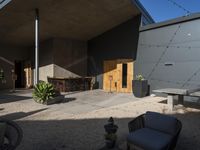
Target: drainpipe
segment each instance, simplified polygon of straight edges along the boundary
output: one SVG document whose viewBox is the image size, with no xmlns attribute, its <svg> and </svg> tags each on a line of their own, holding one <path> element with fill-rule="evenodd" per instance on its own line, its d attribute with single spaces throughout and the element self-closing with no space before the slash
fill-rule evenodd
<svg viewBox="0 0 200 150">
<path fill-rule="evenodd" d="M 35 70 L 34 81 L 34 85 L 36 85 L 38 83 L 39 79 L 39 10 L 37 9 L 35 9 Z"/>
</svg>

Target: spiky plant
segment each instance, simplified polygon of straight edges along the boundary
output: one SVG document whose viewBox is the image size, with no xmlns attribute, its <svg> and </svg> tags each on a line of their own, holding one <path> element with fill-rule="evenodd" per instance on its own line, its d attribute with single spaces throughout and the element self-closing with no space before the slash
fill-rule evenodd
<svg viewBox="0 0 200 150">
<path fill-rule="evenodd" d="M 144 77 L 140 74 L 138 75 L 136 75 L 136 80 L 143 81 L 144 79 Z"/>
<path fill-rule="evenodd" d="M 52 84 L 42 81 L 43 82 L 40 82 L 34 86 L 33 97 L 33 98 L 36 102 L 44 104 L 46 102 L 50 99 L 54 97 L 56 93 L 55 94 L 55 90 Z"/>
</svg>

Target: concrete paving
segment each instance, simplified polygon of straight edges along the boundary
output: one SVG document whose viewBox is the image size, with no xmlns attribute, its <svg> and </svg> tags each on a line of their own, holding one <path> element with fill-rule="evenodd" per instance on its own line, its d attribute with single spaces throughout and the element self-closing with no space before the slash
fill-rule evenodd
<svg viewBox="0 0 200 150">
<path fill-rule="evenodd" d="M 61 111 L 62 113 L 73 114 L 79 114 L 84 113 L 103 108 L 107 108 L 113 106 L 130 102 L 134 101 L 139 100 L 139 98 L 135 98 L 132 93 L 109 93 L 105 92 L 102 90 L 94 90 L 90 91 L 77 92 L 65 93 L 61 93 L 66 96 L 64 101 L 60 103 L 47 106 L 43 105 L 39 106 L 39 108 L 46 108 L 50 109 L 47 111 Z M 0 93 L 0 103 L 8 103 L 12 102 L 23 103 L 23 104 L 28 103 L 32 105 L 40 105 L 35 103 L 32 98 L 32 90 L 17 90 L 15 93 L 7 92 Z"/>
<path fill-rule="evenodd" d="M 183 126 L 177 146 L 176 150 L 197 150 L 200 146 L 200 129 L 199 131 L 200 122 L 199 117 L 200 113 L 200 109 L 196 107 L 196 103 L 194 108 L 186 106 L 177 107 L 175 111 L 170 111 L 167 104 L 162 101 L 166 101 L 166 97 L 147 97 L 140 99 L 136 98 L 131 94 L 114 93 L 110 94 L 100 90 L 71 93 L 64 93 L 66 100 L 62 103 L 48 106 L 36 103 L 31 97 L 31 91 L 17 91 L 16 93 L 0 92 L 0 118 L 4 118 L 14 120 L 19 124 L 23 131 L 23 139 L 17 150 L 99 150 L 105 145 L 104 136 L 105 133 L 104 126 L 111 115 L 118 126 L 117 137 L 117 144 L 119 148 L 125 150 L 126 148 L 126 138 L 129 132 L 128 129 L 128 122 L 146 111 L 154 111 L 175 116 L 181 121 Z"/>
</svg>

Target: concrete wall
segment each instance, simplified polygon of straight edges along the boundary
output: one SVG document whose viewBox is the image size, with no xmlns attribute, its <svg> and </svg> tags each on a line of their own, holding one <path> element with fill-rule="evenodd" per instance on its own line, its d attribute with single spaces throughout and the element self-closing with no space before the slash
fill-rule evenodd
<svg viewBox="0 0 200 150">
<path fill-rule="evenodd" d="M 83 41 L 72 40 L 66 39 L 50 39 L 41 43 L 40 42 L 39 59 L 39 80 L 47 81 L 47 77 L 72 77 L 87 76 L 87 42 Z M 34 74 L 34 64 L 35 60 L 34 47 L 29 48 L 25 47 L 26 48 L 21 48 L 14 46 L 13 47 L 0 45 L 0 69 L 2 68 L 4 70 L 5 74 L 6 84 L 2 84 L 0 81 L 0 90 L 5 89 L 12 88 L 12 85 L 11 70 L 14 69 L 14 61 L 16 60 L 23 61 L 27 60 L 31 60 L 33 71 L 33 76 Z M 5 62 L 6 61 L 4 60 L 7 60 L 11 63 Z"/>
<path fill-rule="evenodd" d="M 47 81 L 47 78 L 48 76 L 51 77 L 53 76 L 53 39 L 48 39 L 50 40 L 45 41 L 41 43 L 40 42 L 39 53 L 39 80 L 43 81 Z M 30 51 L 29 58 L 31 60 L 32 64 L 33 72 L 31 73 L 33 73 L 32 77 L 34 77 L 35 68 L 34 70 L 35 62 L 35 49 L 36 48 L 32 47 L 28 50 Z M 34 83 L 33 81 L 32 83 Z"/>
<path fill-rule="evenodd" d="M 54 76 L 57 77 L 72 77 L 87 76 L 87 42 L 83 41 L 74 40 L 68 39 L 54 39 L 53 44 L 53 53 L 54 71 Z"/>
<path fill-rule="evenodd" d="M 6 83 L 2 84 L 1 80 L 0 83 L 0 90 L 3 89 L 7 89 L 12 88 L 12 81 L 11 74 L 11 70 L 14 69 L 14 61 L 17 60 L 26 60 L 28 57 L 28 51 L 24 48 L 20 48 L 20 47 L 4 45 L 0 44 L 0 69 L 1 67 L 4 71 L 4 72 Z"/>
<path fill-rule="evenodd" d="M 134 59 L 135 61 L 136 55 L 137 45 L 139 32 L 140 18 L 142 17 L 138 16 L 134 18 L 133 18 L 122 24 L 106 32 L 99 36 L 92 39 L 88 42 L 88 75 L 91 76 L 96 76 L 96 78 L 99 83 L 99 87 L 102 88 L 103 82 L 103 62 L 104 60 L 117 59 L 122 59 L 120 58 L 129 59 Z"/>
<path fill-rule="evenodd" d="M 200 19 L 183 22 L 179 22 L 178 24 L 173 24 L 140 32 L 138 48 L 137 57 L 135 65 L 135 74 L 141 74 L 148 79 L 150 86 L 151 90 L 163 88 L 195 88 L 200 86 L 200 27 Z"/>
<path fill-rule="evenodd" d="M 51 39 L 44 42 L 40 43 L 39 58 L 39 80 L 46 81 L 47 81 L 47 77 L 56 77 L 63 78 L 74 77 L 87 76 L 87 42 L 83 41 L 74 40 L 66 39 L 60 39 L 56 38 L 58 39 Z M 32 52 L 31 57 L 33 63 L 34 61 L 34 48 L 32 48 Z M 34 62 L 33 65 L 34 67 Z"/>
</svg>

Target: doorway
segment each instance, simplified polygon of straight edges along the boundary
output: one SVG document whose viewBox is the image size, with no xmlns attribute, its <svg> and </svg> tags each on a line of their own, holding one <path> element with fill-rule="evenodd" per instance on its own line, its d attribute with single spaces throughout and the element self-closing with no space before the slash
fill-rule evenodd
<svg viewBox="0 0 200 150">
<path fill-rule="evenodd" d="M 118 59 L 116 60 L 108 60 L 104 61 L 104 66 L 103 83 L 103 88 L 105 91 L 112 92 L 132 93 L 132 82 L 134 74 L 134 63 L 132 59 Z"/>
<path fill-rule="evenodd" d="M 31 61 L 24 61 L 16 60 L 15 63 L 15 73 L 16 75 L 15 88 L 31 88 L 33 83 L 32 82 L 32 76 Z"/>
<path fill-rule="evenodd" d="M 14 70 L 16 77 L 15 84 L 15 88 L 24 88 L 24 82 L 23 84 L 24 79 L 23 68 L 23 62 L 18 60 L 16 60 L 15 63 L 15 70 Z"/>
</svg>

